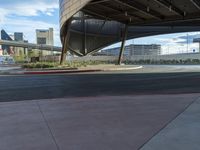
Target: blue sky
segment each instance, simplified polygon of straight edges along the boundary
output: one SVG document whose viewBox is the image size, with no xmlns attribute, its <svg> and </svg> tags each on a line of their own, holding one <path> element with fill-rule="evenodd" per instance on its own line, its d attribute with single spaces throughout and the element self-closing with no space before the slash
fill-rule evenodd
<svg viewBox="0 0 200 150">
<path fill-rule="evenodd" d="M 0 0 L 0 29 L 5 29 L 9 34 L 13 34 L 15 32 L 23 32 L 25 39 L 29 40 L 29 42 L 35 43 L 36 39 L 35 34 L 35 29 L 47 29 L 53 26 L 54 30 L 54 42 L 56 46 L 61 46 L 59 35 L 59 7 L 58 0 Z M 180 51 L 184 52 L 188 50 L 192 51 L 194 49 L 198 49 L 198 44 L 192 44 L 192 37 L 200 37 L 200 32 L 195 32 L 193 33 L 188 33 L 172 34 L 156 36 L 136 39 L 134 40 L 129 40 L 126 44 L 162 44 L 163 48 L 163 53 L 181 52 Z M 115 47 L 121 45 L 118 43 L 110 47 Z M 187 46 L 187 39 L 189 39 L 189 46 Z"/>
</svg>

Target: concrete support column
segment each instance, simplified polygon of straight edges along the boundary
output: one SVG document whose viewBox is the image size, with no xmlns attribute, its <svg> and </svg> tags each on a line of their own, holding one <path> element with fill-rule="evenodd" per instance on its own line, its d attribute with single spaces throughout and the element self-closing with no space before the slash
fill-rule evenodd
<svg viewBox="0 0 200 150">
<path fill-rule="evenodd" d="M 70 20 L 67 26 L 67 30 L 64 38 L 62 44 L 62 52 L 60 61 L 60 65 L 63 65 L 66 60 L 67 52 L 69 45 L 68 46 L 70 35 L 70 30 L 71 20 Z"/>
<path fill-rule="evenodd" d="M 86 32 L 86 21 L 84 12 L 82 12 L 82 29 L 84 34 L 83 39 L 83 51 L 85 56 L 87 53 L 87 51 L 86 46 L 87 48 L 86 43 L 86 35 L 87 37 Z"/>
<path fill-rule="evenodd" d="M 125 27 L 122 39 L 122 42 L 119 55 L 118 64 L 119 65 L 121 65 L 123 56 L 123 53 L 125 48 L 125 44 L 128 32 L 128 26 L 126 23 Z"/>
<path fill-rule="evenodd" d="M 66 44 L 67 44 L 66 41 L 66 37 L 65 37 L 63 42 L 62 45 L 63 43 L 62 48 L 62 52 L 60 61 L 60 65 L 63 65 L 66 58 L 67 51 Z"/>
</svg>

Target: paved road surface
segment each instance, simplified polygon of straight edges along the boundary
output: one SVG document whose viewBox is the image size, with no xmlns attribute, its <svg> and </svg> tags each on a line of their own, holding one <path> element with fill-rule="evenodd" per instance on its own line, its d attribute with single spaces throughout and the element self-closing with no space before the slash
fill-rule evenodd
<svg viewBox="0 0 200 150">
<path fill-rule="evenodd" d="M 158 66 L 154 67 L 154 74 L 152 71 L 151 65 L 143 70 L 123 73 L 117 72 L 113 73 L 109 72 L 110 73 L 84 74 L 76 74 L 54 75 L 18 76 L 0 76 L 0 101 L 14 101 L 23 100 L 44 99 L 48 98 L 71 97 L 89 96 L 112 95 L 122 95 L 145 94 L 157 94 L 180 93 L 198 93 L 200 90 L 200 72 L 194 72 L 162 73 L 158 73 L 158 70 L 165 71 L 168 69 L 169 71 L 173 70 L 182 70 L 177 68 L 161 67 L 159 68 Z M 182 71 L 187 71 L 183 69 Z"/>
</svg>

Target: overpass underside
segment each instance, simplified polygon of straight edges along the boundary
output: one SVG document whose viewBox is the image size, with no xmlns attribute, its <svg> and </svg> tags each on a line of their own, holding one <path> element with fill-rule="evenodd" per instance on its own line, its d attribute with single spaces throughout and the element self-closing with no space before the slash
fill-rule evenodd
<svg viewBox="0 0 200 150">
<path fill-rule="evenodd" d="M 62 51 L 62 55 L 61 64 L 65 61 L 67 51 L 69 50 L 70 52 L 79 56 L 83 56 L 92 54 L 105 47 L 117 42 L 122 41 L 121 50 L 119 56 L 119 63 L 120 65 L 125 43 L 127 39 L 170 33 L 198 31 L 200 30 L 200 0 L 60 0 L 60 23 L 61 29 L 60 33 L 63 46 Z"/>
</svg>

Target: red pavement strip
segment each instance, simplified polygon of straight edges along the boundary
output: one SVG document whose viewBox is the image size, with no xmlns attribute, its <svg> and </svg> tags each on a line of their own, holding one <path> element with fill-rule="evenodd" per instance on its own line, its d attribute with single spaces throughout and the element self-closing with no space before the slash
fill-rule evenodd
<svg viewBox="0 0 200 150">
<path fill-rule="evenodd" d="M 99 69 L 97 70 L 66 70 L 68 71 L 64 70 L 66 71 L 60 70 L 58 70 L 54 71 L 56 70 L 52 71 L 28 71 L 22 73 L 24 74 L 30 75 L 45 74 L 55 74 L 70 73 L 77 73 L 92 72 L 98 72 L 103 71 Z"/>
</svg>

